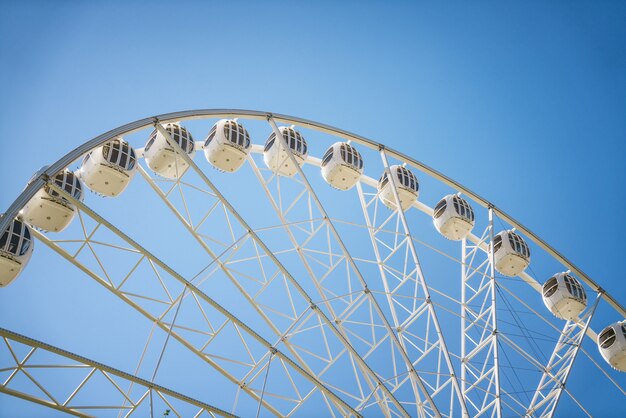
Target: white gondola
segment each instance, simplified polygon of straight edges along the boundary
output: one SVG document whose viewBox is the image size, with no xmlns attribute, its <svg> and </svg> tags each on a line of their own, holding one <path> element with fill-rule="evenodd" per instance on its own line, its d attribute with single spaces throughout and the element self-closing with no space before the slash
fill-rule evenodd
<svg viewBox="0 0 626 418">
<path fill-rule="evenodd" d="M 112 197 L 117 196 L 124 191 L 136 172 L 136 155 L 134 150 L 127 142 L 120 138 L 108 142 L 85 155 L 81 166 L 77 174 L 89 189 L 101 195 Z"/>
<path fill-rule="evenodd" d="M 618 370 L 626 372 L 626 321 L 622 321 L 613 324 L 605 328 L 598 336 L 598 340 L 597 342 L 599 350 L 604 359 L 613 367 Z"/>
<path fill-rule="evenodd" d="M 435 227 L 441 235 L 448 239 L 457 241 L 463 239 L 470 233 L 474 226 L 475 222 L 474 212 L 472 208 L 466 200 L 457 195 L 451 194 L 441 199 L 435 207 L 433 215 L 433 222 Z"/>
<path fill-rule="evenodd" d="M 26 224 L 18 220 L 12 220 L 4 232 L 0 237 L 0 287 L 6 286 L 14 280 L 24 268 L 31 256 L 34 248 L 34 243 L 30 229 Z"/>
<path fill-rule="evenodd" d="M 394 180 L 401 207 L 403 211 L 409 208 L 417 199 L 419 195 L 419 184 L 417 179 L 413 173 L 405 167 L 398 165 L 392 165 L 389 169 L 390 173 L 394 176 Z M 378 185 L 379 198 L 386 206 L 393 210 L 396 210 L 396 200 L 393 192 L 392 185 L 385 171 L 379 180 Z"/>
<path fill-rule="evenodd" d="M 580 282 L 566 272 L 562 272 L 555 275 L 545 282 L 542 293 L 544 304 L 556 317 L 567 320 L 576 320 L 585 309 L 587 305 L 587 298 L 586 293 Z"/>
<path fill-rule="evenodd" d="M 321 166 L 321 173 L 326 182 L 332 186 L 340 190 L 349 190 L 358 182 L 363 172 L 363 161 L 361 155 L 354 147 L 347 143 L 343 142 L 336 142 L 327 150 L 322 159 Z"/>
<path fill-rule="evenodd" d="M 76 211 L 75 206 L 46 184 L 43 188 L 38 191 L 24 207 L 20 212 L 21 218 L 29 224 L 42 230 L 59 232 L 66 228 L 70 223 L 75 215 Z M 50 181 L 69 194 L 75 199 L 81 201 L 83 200 L 82 184 L 76 175 L 66 168 L 50 179 Z"/>
<path fill-rule="evenodd" d="M 175 152 L 161 132 L 155 129 L 153 130 L 147 143 L 144 149 L 144 157 L 148 166 L 158 174 L 165 178 L 174 179 L 181 177 L 189 166 L 183 156 Z M 164 127 L 171 139 L 179 145 L 181 149 L 187 153 L 192 159 L 195 152 L 195 145 L 192 136 L 187 129 L 176 123 L 168 123 Z"/>
<path fill-rule="evenodd" d="M 217 122 L 212 128 L 204 142 L 204 152 L 208 162 L 216 168 L 222 171 L 231 172 L 237 171 L 243 164 L 252 146 L 249 133 L 243 126 L 234 120 L 222 119 Z"/>
<path fill-rule="evenodd" d="M 272 132 L 265 143 L 264 150 L 264 161 L 267 167 L 280 175 L 289 177 L 294 175 L 297 171 L 297 167 L 293 163 L 287 151 L 282 144 L 282 141 L 276 141 L 276 134 Z M 292 127 L 286 127 L 282 126 L 278 128 L 289 148 L 299 166 L 303 164 L 308 152 L 306 141 L 302 135 Z"/>
<path fill-rule="evenodd" d="M 507 231 L 503 231 L 496 235 L 493 242 L 494 248 L 495 267 L 498 272 L 505 276 L 513 277 L 523 272 L 528 266 L 530 262 L 530 249 L 524 240 L 512 230 Z"/>
</svg>

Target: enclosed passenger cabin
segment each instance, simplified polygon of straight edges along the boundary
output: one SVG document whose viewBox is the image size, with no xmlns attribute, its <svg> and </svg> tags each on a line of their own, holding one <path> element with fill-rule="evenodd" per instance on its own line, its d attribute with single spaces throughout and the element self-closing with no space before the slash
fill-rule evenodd
<svg viewBox="0 0 626 418">
<path fill-rule="evenodd" d="M 30 228 L 24 223 L 18 220 L 13 220 L 8 226 L 0 237 L 0 287 L 6 286 L 14 280 L 24 268 L 31 256 L 34 248 L 34 243 Z"/>
<path fill-rule="evenodd" d="M 136 154 L 134 150 L 127 142 L 120 138 L 108 142 L 101 146 L 91 151 L 84 156 L 82 164 L 77 174 L 89 189 L 101 195 L 112 197 L 117 196 L 124 191 L 135 173 L 136 167 Z"/>
<path fill-rule="evenodd" d="M 614 368 L 621 371 L 626 371 L 626 321 L 622 321 L 613 324 L 605 328 L 598 336 L 598 348 L 604 359 Z"/>
<path fill-rule="evenodd" d="M 403 211 L 410 207 L 417 199 L 419 194 L 419 184 L 417 179 L 413 173 L 405 167 L 398 165 L 393 165 L 388 169 L 393 177 L 393 182 L 395 183 L 398 196 L 400 201 L 400 205 Z M 379 180 L 378 185 L 379 198 L 386 206 L 393 210 L 396 210 L 396 200 L 392 188 L 392 184 L 385 171 Z"/>
<path fill-rule="evenodd" d="M 503 275 L 511 277 L 520 274 L 526 269 L 530 262 L 530 251 L 528 246 L 524 240 L 512 230 L 507 231 L 503 231 L 494 237 L 493 246 L 495 265 L 496 270 Z"/>
<path fill-rule="evenodd" d="M 243 126 L 234 120 L 222 119 L 213 126 L 204 142 L 204 153 L 209 163 L 219 170 L 229 172 L 237 171 L 243 164 L 251 148 L 251 142 L 249 133 Z"/>
<path fill-rule="evenodd" d="M 474 212 L 472 208 L 466 200 L 457 195 L 450 194 L 441 199 L 435 207 L 433 215 L 433 223 L 441 235 L 448 239 L 457 241 L 463 239 L 470 233 L 474 226 L 475 222 Z"/>
<path fill-rule="evenodd" d="M 556 317 L 567 320 L 576 320 L 585 309 L 587 305 L 587 300 L 586 293 L 580 282 L 566 272 L 562 272 L 555 275 L 545 282 L 542 293 L 544 304 Z"/>
<path fill-rule="evenodd" d="M 340 190 L 349 190 L 358 182 L 363 172 L 363 161 L 359 152 L 352 146 L 345 142 L 336 142 L 326 151 L 322 159 L 321 166 L 321 173 L 326 182 L 332 186 Z"/>
<path fill-rule="evenodd" d="M 144 149 L 144 157 L 148 166 L 159 175 L 166 178 L 173 179 L 181 177 L 189 166 L 183 156 L 178 154 L 163 135 L 156 128 L 151 134 L 149 139 Z M 164 127 L 172 140 L 179 145 L 181 149 L 185 152 L 192 158 L 195 152 L 195 145 L 192 136 L 187 129 L 176 123 L 168 123 Z"/>
<path fill-rule="evenodd" d="M 264 161 L 267 167 L 280 175 L 289 177 L 294 175 L 299 170 L 293 163 L 288 152 L 283 145 L 283 141 L 276 141 L 276 133 L 272 132 L 265 143 L 264 150 Z M 306 141 L 302 135 L 292 127 L 286 127 L 282 126 L 278 128 L 284 139 L 289 149 L 293 155 L 298 165 L 302 166 L 307 156 L 308 151 Z"/>
<path fill-rule="evenodd" d="M 62 196 L 47 183 L 43 188 L 38 191 L 24 207 L 20 213 L 22 219 L 31 225 L 42 230 L 58 232 L 63 230 L 69 225 L 76 213 L 76 207 L 68 200 Z M 83 201 L 83 191 L 81 182 L 75 174 L 68 169 L 64 169 L 49 180 L 54 184 L 78 201 Z"/>
</svg>

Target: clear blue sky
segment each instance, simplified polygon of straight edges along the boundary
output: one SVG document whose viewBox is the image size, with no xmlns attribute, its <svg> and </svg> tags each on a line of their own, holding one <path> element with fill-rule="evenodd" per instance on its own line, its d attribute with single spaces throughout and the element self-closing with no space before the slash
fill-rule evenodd
<svg viewBox="0 0 626 418">
<path fill-rule="evenodd" d="M 4 129 L 0 159 L 0 210 L 9 206 L 36 168 L 54 161 L 78 144 L 121 124 L 155 114 L 194 108 L 236 108 L 274 111 L 319 121 L 374 139 L 432 166 L 486 197 L 553 245 L 624 303 L 626 299 L 623 253 L 626 159 L 626 3 L 617 1 L 508 2 L 315 2 L 172 2 L 0 1 L 0 124 Z M 0 294 L 0 327 L 14 324 Z M 47 334 L 33 326 L 32 334 Z M 0 404 L 14 402 L 4 395 Z"/>
</svg>

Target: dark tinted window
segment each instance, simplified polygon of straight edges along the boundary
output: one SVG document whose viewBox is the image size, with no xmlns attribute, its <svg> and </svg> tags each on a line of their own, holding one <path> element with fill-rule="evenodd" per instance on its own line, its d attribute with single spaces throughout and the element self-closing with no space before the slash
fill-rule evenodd
<svg viewBox="0 0 626 418">
<path fill-rule="evenodd" d="M 530 258 L 530 251 L 528 246 L 525 242 L 520 236 L 513 232 L 508 232 L 509 243 L 514 251 L 520 255 L 526 258 Z"/>
<path fill-rule="evenodd" d="M 494 253 L 498 251 L 501 247 L 502 243 L 502 236 L 500 235 L 496 235 L 494 238 L 493 245 L 493 249 Z"/>
<path fill-rule="evenodd" d="M 104 159 L 110 163 L 127 170 L 131 170 L 134 166 L 136 161 L 136 156 L 134 151 L 128 143 L 119 139 L 115 139 L 105 144 L 102 149 Z M 155 138 L 151 138 L 148 144 L 150 145 L 151 145 Z M 148 150 L 148 145 L 146 147 Z"/>
<path fill-rule="evenodd" d="M 445 198 L 441 200 L 440 200 L 436 206 L 434 210 L 434 216 L 436 219 L 441 217 L 444 213 L 447 206 L 447 203 Z"/>
<path fill-rule="evenodd" d="M 151 135 L 144 149 L 144 151 L 148 151 L 150 149 L 154 142 L 156 138 L 156 134 L 157 132 L 155 129 L 151 134 Z"/>
<path fill-rule="evenodd" d="M 616 337 L 616 335 L 615 331 L 612 327 L 608 327 L 601 333 L 598 340 L 600 345 L 603 349 L 606 349 L 612 346 L 615 341 Z"/>
<path fill-rule="evenodd" d="M 400 166 L 396 169 L 397 177 L 401 185 L 413 191 L 417 192 L 419 188 L 417 180 L 414 174 L 409 170 L 404 167 Z"/>
<path fill-rule="evenodd" d="M 325 153 L 322 159 L 322 161 L 321 166 L 324 167 L 329 163 L 333 156 L 333 151 L 334 147 L 331 146 Z"/>
<path fill-rule="evenodd" d="M 15 219 L 4 232 L 0 238 L 0 249 L 1 249 L 15 256 L 23 256 L 29 250 L 31 243 L 31 235 L 27 226 L 23 223 Z"/>
<path fill-rule="evenodd" d="M 264 148 L 264 152 L 267 152 L 272 146 L 274 142 L 276 137 L 275 133 L 272 133 L 269 137 L 265 144 Z"/>
<path fill-rule="evenodd" d="M 205 147 L 209 145 L 210 143 L 214 138 L 216 134 L 217 130 L 217 124 L 215 124 L 211 129 L 206 140 L 204 145 Z"/>
<path fill-rule="evenodd" d="M 80 182 L 76 176 L 70 171 L 66 169 L 55 176 L 52 181 L 56 185 L 67 193 L 73 196 L 75 199 L 80 200 L 82 195 L 82 187 Z M 60 197 L 58 193 L 50 188 L 46 187 L 46 192 L 50 195 L 54 197 Z"/>
<path fill-rule="evenodd" d="M 174 124 L 168 124 L 165 128 L 170 135 L 173 140 L 188 154 L 192 152 L 194 148 L 194 144 L 193 139 L 190 133 L 184 127 Z"/>
<path fill-rule="evenodd" d="M 569 275 L 564 275 L 564 281 L 569 293 L 576 299 L 585 303 L 586 299 L 586 293 L 584 289 L 576 279 Z"/>
<path fill-rule="evenodd" d="M 558 287 L 558 282 L 556 277 L 552 277 L 544 284 L 543 289 L 543 294 L 546 298 L 551 296 L 557 291 Z"/>
<path fill-rule="evenodd" d="M 386 172 L 385 171 L 379 180 L 379 189 L 381 189 L 385 187 L 389 180 Z"/>
<path fill-rule="evenodd" d="M 340 150 L 341 158 L 345 163 L 359 170 L 363 168 L 363 162 L 360 153 L 353 147 L 349 144 L 343 142 L 340 146 Z"/>
<path fill-rule="evenodd" d="M 250 147 L 250 139 L 249 134 L 245 128 L 240 124 L 233 120 L 225 121 L 224 128 L 224 135 L 226 140 L 241 147 L 246 148 Z"/>
<path fill-rule="evenodd" d="M 453 202 L 456 213 L 462 217 L 471 221 L 474 221 L 474 213 L 471 207 L 468 202 L 464 199 L 460 197 L 455 195 L 453 198 Z"/>
</svg>

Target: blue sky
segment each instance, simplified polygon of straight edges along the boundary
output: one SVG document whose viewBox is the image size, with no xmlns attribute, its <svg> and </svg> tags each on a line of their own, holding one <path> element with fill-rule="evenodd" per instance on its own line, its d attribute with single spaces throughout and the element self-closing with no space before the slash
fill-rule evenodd
<svg viewBox="0 0 626 418">
<path fill-rule="evenodd" d="M 623 303 L 626 299 L 622 267 L 626 168 L 626 4 L 619 2 L 349 2 L 168 2 L 2 1 L 0 17 L 0 123 L 4 128 L 4 152 L 0 153 L 0 207 L 7 208 L 36 169 L 53 161 L 90 138 L 129 121 L 156 114 L 193 108 L 235 108 L 265 110 L 293 115 L 340 127 L 383 143 L 441 171 L 496 204 L 553 245 Z M 32 332 L 46 335 L 33 324 Z M 0 307 L 2 317 L 12 313 Z M 0 403 L 15 401 L 2 397 Z"/>
</svg>

